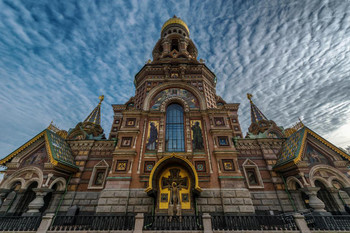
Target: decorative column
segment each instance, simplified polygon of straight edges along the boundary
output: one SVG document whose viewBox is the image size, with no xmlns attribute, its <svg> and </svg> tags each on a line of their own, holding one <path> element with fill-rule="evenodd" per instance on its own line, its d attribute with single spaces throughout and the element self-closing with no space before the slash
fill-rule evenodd
<svg viewBox="0 0 350 233">
<path fill-rule="evenodd" d="M 305 222 L 305 217 L 302 215 L 298 213 L 294 213 L 293 216 L 294 219 L 297 226 L 301 233 L 311 233 L 310 229 L 309 229 L 306 220 Z"/>
<path fill-rule="evenodd" d="M 43 199 L 48 193 L 53 191 L 52 189 L 46 188 L 33 188 L 33 190 L 36 194 L 36 198 L 28 205 L 29 211 L 28 209 L 27 213 L 39 213 L 39 209 L 44 206 L 44 199 Z"/>
<path fill-rule="evenodd" d="M 310 207 L 312 207 L 316 213 L 323 213 L 327 211 L 323 208 L 325 208 L 325 204 L 317 197 L 317 193 L 320 189 L 320 187 L 307 187 L 300 189 L 300 190 L 306 193 L 309 197 L 309 203 Z"/>
<path fill-rule="evenodd" d="M 144 218 L 144 214 L 142 213 L 137 213 L 135 217 L 135 222 L 134 229 L 133 233 L 141 233 L 143 232 Z"/>
<path fill-rule="evenodd" d="M 202 217 L 203 219 L 203 227 L 204 233 L 211 233 L 213 232 L 212 227 L 211 217 L 209 213 L 204 213 Z"/>
</svg>

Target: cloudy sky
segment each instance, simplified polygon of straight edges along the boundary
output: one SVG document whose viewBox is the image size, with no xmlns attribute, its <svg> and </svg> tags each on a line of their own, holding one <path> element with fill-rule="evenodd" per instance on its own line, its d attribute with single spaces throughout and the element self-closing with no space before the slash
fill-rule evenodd
<svg viewBox="0 0 350 233">
<path fill-rule="evenodd" d="M 101 1 L 78 1 L 0 0 L 0 158 L 7 155 L 48 126 L 52 119 L 59 128 L 68 130 L 84 119 L 97 104 L 99 95 L 104 94 L 105 100 L 102 106 L 102 126 L 109 133 L 113 115 L 111 104 L 125 103 L 134 93 L 133 77 L 151 56 L 151 52 L 159 37 L 162 24 L 175 14 L 187 23 L 199 54 L 218 78 L 217 93 L 229 102 L 240 103 L 240 121 L 245 135 L 250 122 L 249 102 L 246 98 L 246 92 L 252 93 L 256 104 L 268 118 L 285 127 L 292 125 L 300 117 L 306 125 L 336 145 L 344 148 L 350 144 L 350 2 L 333 0 L 325 1 L 280 1 L 247 1 L 206 0 L 198 1 Z"/>
</svg>

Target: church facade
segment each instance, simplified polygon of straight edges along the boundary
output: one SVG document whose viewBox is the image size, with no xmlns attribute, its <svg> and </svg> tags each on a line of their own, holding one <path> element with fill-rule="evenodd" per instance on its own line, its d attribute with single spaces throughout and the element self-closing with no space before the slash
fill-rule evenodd
<svg viewBox="0 0 350 233">
<path fill-rule="evenodd" d="M 310 212 L 322 215 L 343 215 L 350 202 L 349 155 L 320 136 L 301 122 L 290 128 L 285 129 L 266 117 L 253 102 L 253 95 L 247 94 L 251 107 L 251 123 L 247 135 L 243 136 L 238 117 L 239 103 L 228 103 L 216 94 L 216 76 L 205 64 L 203 60 L 197 60 L 197 48 L 191 39 L 188 26 L 179 18 L 174 17 L 165 22 L 161 30 L 160 38 L 153 49 L 153 60 L 149 60 L 135 76 L 135 95 L 125 103 L 113 105 L 114 117 L 108 140 L 100 124 L 102 96 L 97 106 L 84 121 L 68 131 L 58 129 L 52 124 L 26 143 L 0 161 L 1 165 L 6 167 L 5 175 L 0 187 L 1 206 L 0 211 L 3 215 L 19 216 L 43 215 L 50 213 L 65 215 L 73 209 L 75 215 L 137 214 L 142 213 L 151 216 L 197 216 L 203 213 L 229 215 L 276 215 L 299 212 Z"/>
</svg>

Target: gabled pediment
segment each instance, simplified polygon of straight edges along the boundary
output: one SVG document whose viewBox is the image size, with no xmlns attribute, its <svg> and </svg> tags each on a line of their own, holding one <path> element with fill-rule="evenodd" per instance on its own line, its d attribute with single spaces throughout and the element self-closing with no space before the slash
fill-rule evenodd
<svg viewBox="0 0 350 233">
<path fill-rule="evenodd" d="M 77 171 L 78 167 L 75 165 L 74 158 L 71 152 L 71 150 L 68 144 L 64 139 L 54 132 L 48 129 L 46 129 L 40 133 L 27 142 L 16 150 L 1 160 L 0 161 L 0 165 L 6 166 L 8 163 L 11 167 L 15 163 L 22 166 L 26 166 L 25 164 L 30 163 L 36 163 L 41 165 L 47 162 L 52 164 L 55 167 L 63 169 L 69 171 Z"/>
<path fill-rule="evenodd" d="M 292 166 L 296 165 L 300 162 L 304 166 L 309 166 L 316 163 L 321 164 L 329 164 L 334 162 L 343 160 L 350 161 L 350 155 L 349 155 L 308 128 L 304 126 L 304 127 L 295 132 L 287 138 L 283 146 L 282 151 L 274 167 L 275 170 L 282 170 Z"/>
<path fill-rule="evenodd" d="M 33 166 L 37 166 L 41 168 L 44 168 L 44 164 L 49 161 L 49 159 L 46 148 L 45 144 L 43 143 L 41 146 L 31 153 L 27 154 L 25 154 L 23 158 L 20 159 L 20 167 Z"/>
<path fill-rule="evenodd" d="M 257 166 L 252 160 L 248 159 L 246 159 L 242 165 L 243 166 Z"/>
<path fill-rule="evenodd" d="M 108 169 L 109 166 L 107 162 L 106 163 L 105 159 L 102 160 L 95 165 L 95 167 L 100 167 L 104 168 L 107 167 Z"/>
</svg>

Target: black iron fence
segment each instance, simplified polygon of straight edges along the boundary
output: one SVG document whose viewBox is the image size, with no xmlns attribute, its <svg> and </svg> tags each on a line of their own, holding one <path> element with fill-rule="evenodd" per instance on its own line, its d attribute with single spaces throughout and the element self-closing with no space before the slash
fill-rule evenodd
<svg viewBox="0 0 350 233">
<path fill-rule="evenodd" d="M 343 215 L 317 216 L 309 214 L 310 215 L 305 215 L 305 219 L 310 230 L 333 230 L 337 231 L 344 230 L 350 230 L 350 215 Z"/>
<path fill-rule="evenodd" d="M 42 217 L 40 216 L 4 216 L 0 217 L 0 231 L 35 231 L 39 228 L 41 221 Z"/>
<path fill-rule="evenodd" d="M 111 215 L 107 216 L 103 215 L 99 216 L 93 215 L 80 215 L 76 216 L 56 216 L 49 230 L 60 231 L 74 231 L 97 230 L 134 230 L 135 215 L 115 215 L 111 216 Z"/>
<path fill-rule="evenodd" d="M 212 214 L 211 216 L 212 222 L 212 226 L 213 230 L 298 230 L 294 220 L 292 216 L 276 215 L 277 216 L 252 215 L 242 216 L 234 215 Z"/>
<path fill-rule="evenodd" d="M 157 215 L 153 216 L 149 214 L 144 216 L 144 230 L 181 230 L 185 231 L 198 230 L 203 230 L 202 216 L 188 215 L 179 216 L 175 216 Z"/>
</svg>

